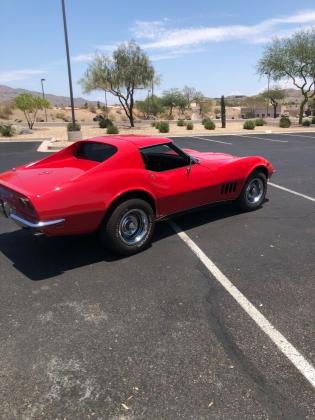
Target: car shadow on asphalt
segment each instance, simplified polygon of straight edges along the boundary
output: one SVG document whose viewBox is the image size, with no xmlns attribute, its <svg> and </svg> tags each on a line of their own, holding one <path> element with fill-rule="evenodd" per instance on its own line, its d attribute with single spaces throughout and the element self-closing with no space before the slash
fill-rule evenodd
<svg viewBox="0 0 315 420">
<path fill-rule="evenodd" d="M 81 267 L 101 262 L 113 262 L 125 257 L 118 257 L 104 250 L 101 246 L 96 235 L 92 235 L 68 237 L 47 237 L 43 235 L 38 236 L 30 234 L 30 232 L 23 230 L 16 230 L 16 231 L 0 234 L 0 251 L 12 262 L 15 269 L 19 271 L 29 279 L 34 281 L 45 280 L 59 275 L 65 272 Z M 241 213 L 233 203 L 226 203 L 195 210 L 175 217 L 174 221 L 179 224 L 183 230 L 188 230 L 192 228 L 210 223 L 220 219 L 229 218 Z M 173 230 L 166 221 L 157 223 L 152 246 L 157 242 L 175 234 Z"/>
</svg>

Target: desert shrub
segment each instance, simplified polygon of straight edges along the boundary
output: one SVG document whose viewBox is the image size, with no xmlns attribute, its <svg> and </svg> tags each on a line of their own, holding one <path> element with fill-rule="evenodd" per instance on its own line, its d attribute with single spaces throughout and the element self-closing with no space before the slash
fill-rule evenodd
<svg viewBox="0 0 315 420">
<path fill-rule="evenodd" d="M 154 121 L 151 123 L 152 128 L 153 127 L 156 128 L 156 123 L 158 122 Z"/>
<path fill-rule="evenodd" d="M 7 104 L 3 105 L 0 105 L 0 118 L 5 119 L 9 119 L 13 112 L 12 111 L 12 106 Z"/>
<path fill-rule="evenodd" d="M 67 126 L 67 131 L 80 131 L 81 129 L 81 128 L 80 124 L 76 122 L 74 123 L 70 122 Z"/>
<path fill-rule="evenodd" d="M 255 129 L 255 121 L 253 120 L 247 120 L 246 122 L 245 120 L 243 127 L 244 129 L 253 130 Z"/>
<path fill-rule="evenodd" d="M 210 119 L 207 119 L 204 123 L 204 125 L 203 123 L 205 129 L 210 130 L 214 130 L 216 127 L 215 123 Z"/>
<path fill-rule="evenodd" d="M 302 122 L 302 126 L 309 127 L 311 125 L 311 121 L 308 119 L 304 119 Z"/>
<path fill-rule="evenodd" d="M 192 122 L 188 122 L 186 126 L 186 129 L 189 130 L 193 130 L 194 126 Z"/>
<path fill-rule="evenodd" d="M 102 128 L 109 128 L 109 127 L 114 125 L 112 121 L 113 120 L 107 119 L 109 118 L 104 118 L 99 121 L 99 127 Z"/>
<path fill-rule="evenodd" d="M 169 132 L 169 123 L 165 121 L 160 121 L 156 127 L 159 131 L 161 133 L 165 133 Z"/>
<path fill-rule="evenodd" d="M 94 105 L 90 105 L 89 107 L 89 111 L 92 113 L 96 113 L 96 107 Z"/>
<path fill-rule="evenodd" d="M 289 118 L 289 117 L 283 115 L 283 117 L 282 115 L 279 122 L 279 126 L 282 128 L 289 128 L 291 126 L 291 122 Z"/>
<path fill-rule="evenodd" d="M 312 119 L 311 123 L 314 124 L 315 124 L 315 116 L 313 116 Z"/>
<path fill-rule="evenodd" d="M 56 114 L 56 118 L 61 119 L 63 120 L 66 116 L 64 112 L 57 112 Z"/>
<path fill-rule="evenodd" d="M 202 125 L 204 125 L 207 121 L 211 121 L 211 119 L 209 118 L 203 118 L 202 121 Z"/>
<path fill-rule="evenodd" d="M 182 127 L 186 125 L 185 122 L 186 121 L 182 119 L 178 119 L 177 124 L 177 126 Z"/>
<path fill-rule="evenodd" d="M 119 132 L 119 130 L 117 126 L 113 125 L 112 125 L 108 127 L 107 126 L 107 130 L 106 133 L 109 134 L 118 134 Z"/>
<path fill-rule="evenodd" d="M 14 131 L 11 125 L 0 125 L 0 135 L 4 136 L 5 137 L 11 137 L 14 133 Z"/>
<path fill-rule="evenodd" d="M 262 118 L 256 118 L 255 121 L 255 125 L 258 126 L 262 126 L 267 124 L 267 122 Z"/>
</svg>

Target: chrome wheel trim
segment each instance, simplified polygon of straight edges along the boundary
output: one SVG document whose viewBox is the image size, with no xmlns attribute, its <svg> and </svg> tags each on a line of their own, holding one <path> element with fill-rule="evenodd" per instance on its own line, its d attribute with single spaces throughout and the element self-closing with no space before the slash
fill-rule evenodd
<svg viewBox="0 0 315 420">
<path fill-rule="evenodd" d="M 255 204 L 259 203 L 263 196 L 265 187 L 264 182 L 259 178 L 253 178 L 248 184 L 246 188 L 245 194 L 246 200 L 249 204 Z"/>
<path fill-rule="evenodd" d="M 143 210 L 139 209 L 131 209 L 124 214 L 121 219 L 119 225 L 119 237 L 126 245 L 130 246 L 135 245 L 139 243 L 144 239 L 148 232 L 149 228 L 149 219 L 147 215 Z"/>
</svg>

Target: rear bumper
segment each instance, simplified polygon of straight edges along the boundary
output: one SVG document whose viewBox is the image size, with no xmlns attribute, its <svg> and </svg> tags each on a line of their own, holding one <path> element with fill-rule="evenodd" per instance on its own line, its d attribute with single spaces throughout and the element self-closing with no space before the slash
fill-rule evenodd
<svg viewBox="0 0 315 420">
<path fill-rule="evenodd" d="M 65 222 L 65 219 L 58 219 L 46 221 L 31 222 L 23 217 L 16 214 L 11 211 L 10 206 L 5 202 L 1 202 L 0 200 L 0 215 L 10 219 L 16 223 L 20 227 L 28 229 L 41 230 L 45 228 L 60 225 Z"/>
</svg>

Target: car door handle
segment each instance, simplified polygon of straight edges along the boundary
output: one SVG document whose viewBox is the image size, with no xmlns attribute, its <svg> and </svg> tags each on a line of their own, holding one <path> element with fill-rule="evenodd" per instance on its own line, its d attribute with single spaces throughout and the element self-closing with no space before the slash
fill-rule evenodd
<svg viewBox="0 0 315 420">
<path fill-rule="evenodd" d="M 150 174 L 150 178 L 152 179 L 156 179 L 156 175 L 154 174 Z"/>
</svg>

